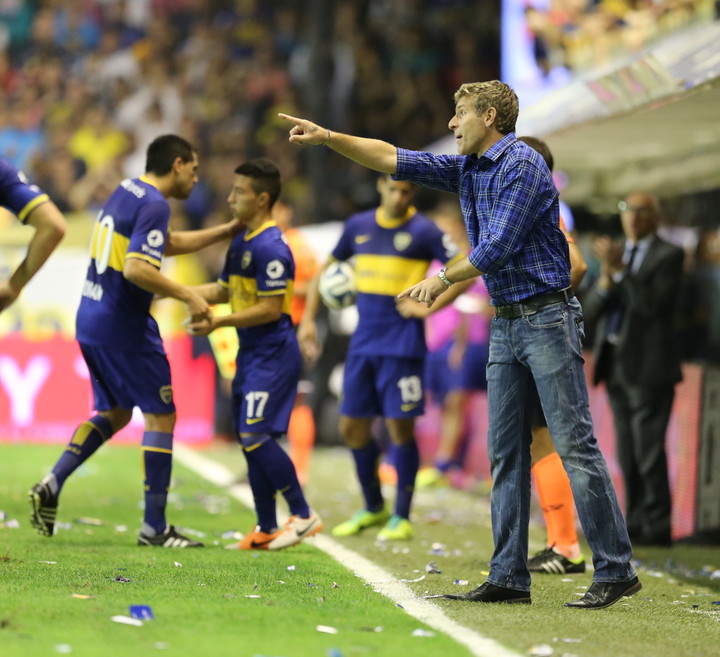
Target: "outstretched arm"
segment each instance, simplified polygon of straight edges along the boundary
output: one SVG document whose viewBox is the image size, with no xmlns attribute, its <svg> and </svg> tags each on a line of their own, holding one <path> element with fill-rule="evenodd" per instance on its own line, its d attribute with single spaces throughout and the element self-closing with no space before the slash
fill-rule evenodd
<svg viewBox="0 0 720 657">
<path fill-rule="evenodd" d="M 279 113 L 278 116 L 293 124 L 290 133 L 289 142 L 301 145 L 323 145 L 363 166 L 383 173 L 392 174 L 397 172 L 397 148 L 385 141 L 354 136 L 332 131 L 307 120 Z"/>
<path fill-rule="evenodd" d="M 235 218 L 229 222 L 203 229 L 184 231 L 169 231 L 168 236 L 168 242 L 165 249 L 165 256 L 175 256 L 195 252 L 219 241 L 231 238 L 240 232 L 243 228 L 242 224 Z"/>
<path fill-rule="evenodd" d="M 17 298 L 21 291 L 45 262 L 64 236 L 66 226 L 64 218 L 55 204 L 50 201 L 46 201 L 33 209 L 26 222 L 36 230 L 29 244 L 26 256 L 7 281 L 0 281 L 0 311 L 7 307 Z"/>
</svg>

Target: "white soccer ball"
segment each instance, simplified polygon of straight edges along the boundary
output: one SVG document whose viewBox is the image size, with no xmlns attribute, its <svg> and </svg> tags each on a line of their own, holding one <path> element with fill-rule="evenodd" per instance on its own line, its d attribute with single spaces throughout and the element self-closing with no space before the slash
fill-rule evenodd
<svg viewBox="0 0 720 657">
<path fill-rule="evenodd" d="M 344 261 L 335 261 L 323 270 L 319 282 L 319 293 L 324 305 L 333 310 L 341 310 L 354 304 L 356 299 L 357 291 L 354 269 L 350 264 Z"/>
</svg>

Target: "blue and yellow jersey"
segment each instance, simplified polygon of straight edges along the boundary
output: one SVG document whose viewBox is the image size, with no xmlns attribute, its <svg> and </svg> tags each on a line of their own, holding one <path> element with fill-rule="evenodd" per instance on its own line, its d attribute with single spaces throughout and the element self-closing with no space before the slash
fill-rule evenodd
<svg viewBox="0 0 720 657">
<path fill-rule="evenodd" d="M 369 355 L 389 355 L 403 357 L 423 357 L 426 352 L 423 320 L 403 318 L 396 310 L 395 297 L 404 290 L 425 278 L 431 261 L 436 260 L 446 263 L 452 263 L 461 258 L 456 245 L 427 217 L 411 207 L 404 218 L 388 219 L 381 208 L 356 214 L 349 218 L 332 256 L 340 261 L 354 258 L 358 293 L 357 300 L 359 324 L 351 339 L 350 350 L 354 353 Z"/>
<path fill-rule="evenodd" d="M 111 347 L 126 351 L 145 352 L 163 350 L 159 329 L 149 310 L 154 295 L 125 279 L 123 272 L 125 261 L 131 258 L 142 259 L 159 269 L 164 255 L 170 211 L 167 201 L 155 186 L 142 179 L 123 179 L 98 215 L 91 239 L 89 264 L 77 318 L 76 337 L 81 343 Z"/>
<path fill-rule="evenodd" d="M 36 186 L 30 183 L 22 172 L 15 169 L 8 161 L 0 159 L 0 205 L 6 208 L 16 215 L 21 222 L 25 224 L 31 211 L 41 204 L 49 200 L 49 197 Z"/>
<path fill-rule="evenodd" d="M 239 312 L 257 304 L 260 297 L 284 295 L 282 316 L 276 321 L 256 326 L 237 329 L 241 350 L 253 347 L 265 343 L 273 343 L 287 338 L 289 334 L 294 335 L 290 314 L 290 306 L 294 288 L 295 266 L 291 252 L 282 233 L 273 221 L 268 221 L 251 233 L 246 231 L 236 236 L 229 247 L 224 268 L 217 282 L 229 290 L 229 299 L 232 312 Z"/>
</svg>

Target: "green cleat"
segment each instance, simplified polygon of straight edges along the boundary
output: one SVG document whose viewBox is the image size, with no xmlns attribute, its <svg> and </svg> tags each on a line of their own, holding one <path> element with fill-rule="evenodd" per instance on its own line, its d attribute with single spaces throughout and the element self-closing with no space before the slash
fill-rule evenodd
<svg viewBox="0 0 720 657">
<path fill-rule="evenodd" d="M 360 533 L 361 531 L 370 527 L 383 525 L 387 521 L 390 516 L 389 512 L 384 507 L 381 511 L 375 512 L 364 510 L 357 511 L 350 520 L 344 522 L 333 528 L 331 532 L 333 536 L 342 537 L 356 535 Z"/>
<path fill-rule="evenodd" d="M 420 469 L 416 475 L 415 486 L 417 489 L 436 488 L 445 487 L 449 486 L 450 482 L 447 474 L 434 467 L 426 467 Z"/>
<path fill-rule="evenodd" d="M 383 529 L 378 533 L 377 538 L 380 540 L 386 541 L 409 540 L 414 536 L 414 530 L 412 525 L 409 520 L 397 515 L 392 515 Z"/>
</svg>

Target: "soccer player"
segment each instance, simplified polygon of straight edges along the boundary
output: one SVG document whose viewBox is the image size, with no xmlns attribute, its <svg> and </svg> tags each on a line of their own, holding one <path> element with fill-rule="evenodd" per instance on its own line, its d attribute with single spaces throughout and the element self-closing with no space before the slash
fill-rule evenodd
<svg viewBox="0 0 720 657">
<path fill-rule="evenodd" d="M 34 228 L 35 232 L 29 243 L 26 256 L 7 280 L 0 281 L 0 312 L 13 303 L 25 286 L 37 272 L 60 242 L 64 235 L 66 227 L 64 218 L 55 204 L 37 186 L 30 184 L 24 174 L 16 169 L 4 159 L 0 159 L 0 204 L 14 213 L 21 222 Z"/>
<path fill-rule="evenodd" d="M 507 85 L 497 80 L 462 85 L 455 93 L 455 112 L 448 125 L 456 139 L 458 155 L 437 155 L 398 148 L 386 142 L 333 132 L 304 119 L 280 115 L 292 123 L 290 141 L 297 144 L 324 145 L 366 167 L 434 188 L 458 194 L 472 248 L 470 254 L 437 275 L 416 284 L 399 294 L 430 306 L 455 283 L 483 275 L 497 315 L 491 323 L 489 362 L 487 370 L 489 419 L 488 445 L 493 481 L 491 508 L 495 548 L 486 582 L 471 591 L 442 597 L 482 603 L 530 603 L 530 574 L 527 563 L 530 492 L 530 418 L 534 380 L 557 450 L 569 475 L 579 515 L 594 558 L 593 584 L 580 599 L 565 603 L 569 608 L 602 609 L 643 588 L 631 563 L 632 548 L 608 470 L 593 433 L 582 355 L 582 308 L 570 289 L 570 266 L 567 242 L 559 227 L 558 194 L 547 166 L 538 153 L 517 139 L 514 132 L 518 114 L 517 94 Z"/>
<path fill-rule="evenodd" d="M 123 180 L 98 215 L 90 243 L 90 260 L 76 322 L 76 337 L 90 373 L 96 414 L 80 425 L 50 473 L 31 489 L 29 496 L 32 508 L 31 521 L 41 535 L 52 537 L 60 493 L 68 477 L 102 445 L 131 421 L 133 407 L 138 406 L 144 414 L 145 428 L 142 443 L 144 474 L 144 518 L 137 545 L 185 548 L 203 545 L 182 535 L 166 522 L 165 510 L 171 475 L 173 434 L 176 417 L 170 371 L 157 324 L 149 311 L 154 294 L 184 301 L 191 318 L 196 321 L 206 317 L 209 311 L 208 303 L 196 292 L 167 278 L 159 272 L 163 256 L 193 252 L 235 234 L 240 226 L 236 221 L 202 230 L 172 232 L 168 230 L 170 209 L 167 198 L 187 199 L 197 180 L 198 158 L 196 152 L 187 141 L 175 135 L 157 137 L 148 147 L 146 173 L 141 178 Z"/>
<path fill-rule="evenodd" d="M 461 257 L 454 243 L 428 218 L 411 205 L 415 189 L 412 183 L 392 180 L 389 176 L 381 176 L 377 183 L 381 207 L 353 215 L 347 221 L 329 262 L 354 258 L 358 292 L 357 302 L 359 323 L 351 339 L 345 364 L 339 428 L 346 443 L 351 450 L 364 500 L 364 508 L 333 529 L 334 536 L 350 536 L 370 527 L 384 525 L 377 537 L 384 540 L 408 540 L 415 531 L 409 519 L 419 459 L 415 435 L 415 418 L 424 412 L 423 372 L 426 349 L 422 316 L 404 318 L 396 307 L 396 296 L 411 282 L 425 275 L 431 262 L 435 259 L 447 264 L 457 262 Z M 376 416 L 383 416 L 392 443 L 397 477 L 397 491 L 393 515 L 387 511 L 381 490 L 378 469 L 381 452 L 377 440 L 372 436 L 371 425 Z M 304 353 L 310 361 L 318 356 L 316 318 L 319 303 L 317 275 L 309 291 L 304 315 L 298 328 L 298 337 Z M 405 302 L 404 306 L 415 310 L 419 305 Z"/>
<path fill-rule="evenodd" d="M 283 549 L 319 532 L 323 526 L 320 517 L 308 507 L 292 461 L 276 440 L 286 433 L 297 390 L 301 366 L 301 357 L 290 314 L 295 272 L 295 264 L 286 240 L 271 217 L 271 210 L 281 191 L 280 173 L 271 159 L 257 158 L 237 167 L 228 201 L 234 217 L 246 228 L 230 245 L 219 281 L 194 288 L 210 304 L 231 302 L 231 313 L 227 315 L 201 317 L 189 324 L 189 331 L 197 335 L 207 335 L 217 328 L 230 326 L 237 329 L 240 346 L 237 356 L 237 367 L 232 390 L 233 417 L 238 437 L 248 464 L 248 475 L 257 514 L 257 526 L 237 544 L 229 547 L 236 549 Z M 278 528 L 275 497 L 277 491 L 281 491 L 289 506 L 291 515 L 283 528 Z"/>
</svg>

